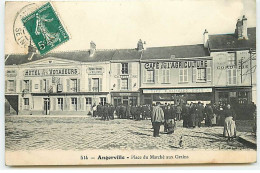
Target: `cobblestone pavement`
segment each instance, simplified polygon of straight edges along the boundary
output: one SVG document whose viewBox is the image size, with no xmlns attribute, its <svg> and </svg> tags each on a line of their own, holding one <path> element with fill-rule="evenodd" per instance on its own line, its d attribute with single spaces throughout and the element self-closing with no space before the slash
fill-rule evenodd
<svg viewBox="0 0 260 173">
<path fill-rule="evenodd" d="M 134 121 L 135 120 L 117 119 L 108 121 L 104 121 L 89 117 L 36 117 L 8 116 L 6 119 L 6 150 L 29 150 L 48 149 L 53 150 L 57 149 L 66 150 L 104 149 L 134 149 L 139 150 L 144 149 L 164 149 L 168 150 L 187 149 L 225 150 L 230 150 L 234 149 L 241 150 L 243 149 L 252 150 L 236 140 L 228 143 L 226 139 L 222 137 L 223 127 L 214 127 L 212 128 L 204 127 L 192 129 L 182 128 L 182 122 L 177 122 L 177 128 L 174 134 L 169 135 L 163 133 L 163 125 L 160 130 L 161 132 L 159 139 L 152 136 L 153 131 L 150 120 Z M 183 147 L 181 148 L 179 144 L 182 135 Z"/>
</svg>

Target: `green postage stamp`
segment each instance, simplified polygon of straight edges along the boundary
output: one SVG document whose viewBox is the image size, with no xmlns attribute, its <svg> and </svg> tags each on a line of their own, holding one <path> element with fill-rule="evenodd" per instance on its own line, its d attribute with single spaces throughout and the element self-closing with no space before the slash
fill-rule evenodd
<svg viewBox="0 0 260 173">
<path fill-rule="evenodd" d="M 66 31 L 62 25 L 51 4 L 48 2 L 32 13 L 22 19 L 22 21 L 25 27 L 29 33 L 32 39 L 40 53 L 40 54 L 44 54 L 61 44 L 69 40 L 69 36 Z"/>
</svg>

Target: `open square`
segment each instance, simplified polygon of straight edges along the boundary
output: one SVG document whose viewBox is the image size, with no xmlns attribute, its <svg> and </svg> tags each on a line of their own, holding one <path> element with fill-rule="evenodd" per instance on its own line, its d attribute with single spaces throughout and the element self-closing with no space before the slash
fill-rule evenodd
<svg viewBox="0 0 260 173">
<path fill-rule="evenodd" d="M 111 150 L 115 149 L 140 150 L 174 150 L 183 149 L 222 150 L 250 150 L 250 148 L 236 140 L 229 142 L 223 136 L 223 127 L 217 126 L 218 127 L 182 128 L 182 121 L 178 121 L 176 131 L 172 134 L 163 134 L 163 126 L 161 126 L 160 133 L 160 138 L 153 138 L 153 131 L 150 120 L 145 120 L 139 121 L 124 119 L 116 119 L 108 121 L 104 121 L 99 119 L 86 116 L 54 116 L 50 117 L 42 116 L 23 116 L 19 117 L 15 116 L 8 116 L 6 119 L 6 150 L 37 150 L 41 149 L 52 150 L 74 150 L 97 149 L 106 149 Z M 240 122 L 237 129 L 245 132 L 238 132 L 238 136 L 250 130 L 251 123 Z M 179 146 L 181 135 L 182 137 L 182 147 Z"/>
</svg>

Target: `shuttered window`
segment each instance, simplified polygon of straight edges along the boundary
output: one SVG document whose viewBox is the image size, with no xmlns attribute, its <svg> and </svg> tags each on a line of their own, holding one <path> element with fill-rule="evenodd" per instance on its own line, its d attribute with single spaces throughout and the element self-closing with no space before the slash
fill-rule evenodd
<svg viewBox="0 0 260 173">
<path fill-rule="evenodd" d="M 228 69 L 227 71 L 227 75 L 228 85 L 236 85 L 237 83 L 237 69 Z"/>
<path fill-rule="evenodd" d="M 168 69 L 162 69 L 162 83 L 169 83 L 170 81 L 170 70 Z"/>
<path fill-rule="evenodd" d="M 94 78 L 92 80 L 93 82 L 93 86 L 92 91 L 95 92 L 99 92 L 99 78 Z"/>
<path fill-rule="evenodd" d="M 7 88 L 7 91 L 10 92 L 15 92 L 15 81 L 13 80 L 8 80 L 7 85 L 6 83 L 7 87 L 6 85 Z"/>
<path fill-rule="evenodd" d="M 188 69 L 186 68 L 180 68 L 179 71 L 179 82 L 182 83 L 188 82 Z"/>
<path fill-rule="evenodd" d="M 121 90 L 128 90 L 128 79 L 121 79 Z"/>
<path fill-rule="evenodd" d="M 154 70 L 145 70 L 145 74 L 146 78 L 145 77 L 146 81 L 144 82 L 149 83 L 154 83 L 155 77 Z"/>
<path fill-rule="evenodd" d="M 206 68 L 198 68 L 197 71 L 197 81 L 201 82 L 205 82 L 206 80 Z"/>
<path fill-rule="evenodd" d="M 70 82 L 71 85 L 70 90 L 72 92 L 77 92 L 78 87 L 77 86 L 77 79 L 71 79 Z"/>
</svg>

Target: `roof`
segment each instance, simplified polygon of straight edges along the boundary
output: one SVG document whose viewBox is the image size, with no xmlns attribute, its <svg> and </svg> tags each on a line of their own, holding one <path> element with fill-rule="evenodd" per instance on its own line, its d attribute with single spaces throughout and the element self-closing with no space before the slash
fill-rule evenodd
<svg viewBox="0 0 260 173">
<path fill-rule="evenodd" d="M 195 45 L 188 45 L 178 46 L 160 47 L 154 47 L 145 49 L 142 56 L 142 60 L 151 59 L 167 59 L 171 58 L 171 55 L 174 55 L 176 59 L 177 58 L 183 58 L 202 57 L 209 56 L 209 52 L 208 51 L 204 46 L 203 44 L 199 44 Z"/>
<path fill-rule="evenodd" d="M 85 51 L 80 51 L 62 52 L 50 53 L 43 55 L 41 55 L 37 53 L 33 54 L 32 60 L 28 60 L 29 54 L 10 54 L 8 58 L 5 63 L 5 65 L 17 65 L 31 62 L 44 59 L 50 57 L 61 58 L 61 59 L 78 61 L 81 62 L 99 62 L 110 61 L 112 58 L 115 52 L 115 50 L 96 50 L 96 51 L 93 56 L 91 58 L 88 50 Z"/>
<path fill-rule="evenodd" d="M 242 39 L 244 40 L 238 40 L 238 39 L 235 33 L 231 34 L 212 35 L 209 35 L 209 46 L 211 51 L 218 50 L 227 50 L 244 49 L 248 49 L 253 48 L 251 49 L 256 49 L 256 27 L 252 28 L 248 28 L 247 33 L 248 31 L 248 40 Z"/>
<path fill-rule="evenodd" d="M 117 49 L 115 52 L 115 53 L 112 58 L 112 60 L 134 60 L 138 59 L 138 61 L 141 57 L 142 51 L 139 51 L 135 49 Z"/>
<path fill-rule="evenodd" d="M 175 55 L 176 58 L 180 58 L 199 57 L 209 56 L 208 50 L 204 48 L 203 44 L 196 45 L 173 46 L 167 47 L 157 47 L 147 48 L 146 50 L 140 51 L 133 49 L 128 49 L 106 50 L 96 50 L 93 57 L 90 57 L 88 50 L 84 51 L 78 51 L 62 52 L 50 53 L 43 55 L 37 53 L 33 54 L 10 54 L 4 65 L 17 65 L 35 61 L 44 59 L 50 57 L 58 58 L 62 59 L 71 60 L 82 62 L 103 62 L 113 60 L 113 61 L 124 60 L 136 60 L 145 59 L 167 59 L 171 58 L 171 55 Z M 32 56 L 31 60 L 27 59 Z"/>
</svg>

